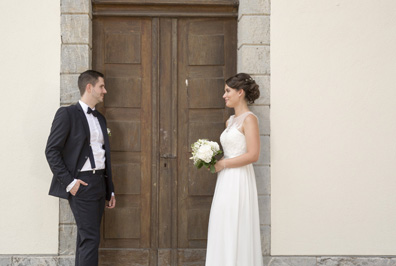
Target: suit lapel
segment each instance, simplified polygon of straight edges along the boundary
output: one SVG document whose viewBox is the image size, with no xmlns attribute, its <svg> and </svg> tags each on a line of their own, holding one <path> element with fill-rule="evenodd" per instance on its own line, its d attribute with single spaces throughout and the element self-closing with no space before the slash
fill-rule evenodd
<svg viewBox="0 0 396 266">
<path fill-rule="evenodd" d="M 90 143 L 90 132 L 88 122 L 83 110 L 80 104 L 78 103 L 76 104 L 77 108 L 81 121 L 83 125 L 84 130 L 88 139 L 88 143 Z"/>
</svg>

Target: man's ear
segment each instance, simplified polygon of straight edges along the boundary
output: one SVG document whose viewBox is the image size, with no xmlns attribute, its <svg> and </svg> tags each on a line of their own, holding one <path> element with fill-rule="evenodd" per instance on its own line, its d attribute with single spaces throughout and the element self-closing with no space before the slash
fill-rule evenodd
<svg viewBox="0 0 396 266">
<path fill-rule="evenodd" d="M 85 92 L 90 93 L 91 93 L 92 89 L 92 85 L 89 83 L 86 85 Z"/>
</svg>

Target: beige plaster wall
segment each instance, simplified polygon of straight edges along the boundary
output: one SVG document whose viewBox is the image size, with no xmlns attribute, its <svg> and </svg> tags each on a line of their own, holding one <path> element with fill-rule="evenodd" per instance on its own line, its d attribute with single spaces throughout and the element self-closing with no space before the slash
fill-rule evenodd
<svg viewBox="0 0 396 266">
<path fill-rule="evenodd" d="M 271 20 L 271 172 L 272 194 L 271 255 L 396 255 L 396 250 L 396 36 L 396 2 L 392 0 L 349 0 L 345 1 L 309 0 L 295 1 L 278 0 L 272 1 Z"/>
<path fill-rule="evenodd" d="M 1 142 L 0 162 L 2 171 L 0 186 L 0 194 L 2 198 L 0 208 L 0 254 L 56 254 L 58 250 L 58 230 L 59 214 L 58 199 L 48 196 L 48 190 L 51 178 L 51 174 L 44 155 L 45 146 L 53 117 L 59 104 L 60 42 L 60 1 L 52 0 L 32 1 L 24 0 L 22 1 L 0 1 L 0 58 L 1 98 L 0 111 L 2 128 L 0 132 Z"/>
</svg>

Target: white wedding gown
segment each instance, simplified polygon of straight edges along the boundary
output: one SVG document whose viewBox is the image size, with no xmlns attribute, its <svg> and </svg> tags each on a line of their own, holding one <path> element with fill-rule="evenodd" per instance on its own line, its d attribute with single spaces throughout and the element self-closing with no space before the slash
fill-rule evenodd
<svg viewBox="0 0 396 266">
<path fill-rule="evenodd" d="M 218 173 L 216 186 L 210 213 L 206 259 L 206 266 L 263 266 L 261 247 L 259 219 L 257 192 L 254 170 L 252 164 L 246 166 L 235 168 L 226 168 Z M 228 123 L 228 126 L 221 135 L 220 140 L 224 150 L 224 158 L 232 158 L 246 153 L 246 139 L 240 128 L 244 120 L 252 112 L 247 112 L 237 117 L 231 116 Z"/>
</svg>

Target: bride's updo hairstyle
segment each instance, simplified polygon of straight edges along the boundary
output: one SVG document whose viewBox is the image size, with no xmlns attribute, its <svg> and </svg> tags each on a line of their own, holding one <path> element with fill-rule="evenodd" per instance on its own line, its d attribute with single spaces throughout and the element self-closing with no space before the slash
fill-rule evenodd
<svg viewBox="0 0 396 266">
<path fill-rule="evenodd" d="M 227 86 L 238 91 L 242 89 L 245 91 L 245 98 L 249 104 L 253 104 L 255 100 L 259 98 L 260 95 L 259 86 L 251 76 L 245 73 L 239 73 L 227 79 L 226 82 Z"/>
</svg>

